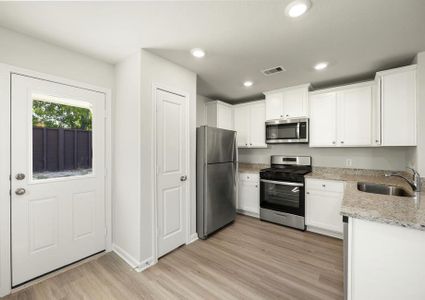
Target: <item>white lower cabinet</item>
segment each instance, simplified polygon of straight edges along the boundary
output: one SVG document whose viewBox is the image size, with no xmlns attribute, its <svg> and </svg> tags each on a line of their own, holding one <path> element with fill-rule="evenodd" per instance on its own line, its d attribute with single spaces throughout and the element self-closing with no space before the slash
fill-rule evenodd
<svg viewBox="0 0 425 300">
<path fill-rule="evenodd" d="M 425 231 L 393 225 L 374 222 L 353 218 L 349 218 L 348 229 L 348 295 L 347 299 L 355 300 L 374 299 L 397 300 L 401 299 L 418 300 L 425 300 L 425 273 L 424 269 L 425 263 Z"/>
<path fill-rule="evenodd" d="M 238 201 L 237 205 L 237 209 L 240 213 L 256 217 L 259 217 L 260 203 L 259 173 L 239 173 Z"/>
<path fill-rule="evenodd" d="M 307 230 L 315 232 L 340 238 L 342 238 L 343 230 L 342 216 L 340 214 L 341 207 L 344 189 L 344 183 L 339 181 L 324 180 L 318 179 L 306 178 L 305 182 L 306 186 L 306 221 Z"/>
</svg>

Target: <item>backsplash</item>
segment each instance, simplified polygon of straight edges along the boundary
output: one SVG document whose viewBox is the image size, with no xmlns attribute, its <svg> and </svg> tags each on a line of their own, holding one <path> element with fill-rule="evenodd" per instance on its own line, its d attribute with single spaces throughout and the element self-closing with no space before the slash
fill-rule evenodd
<svg viewBox="0 0 425 300">
<path fill-rule="evenodd" d="M 318 167 L 348 168 L 359 169 L 392 170 L 404 170 L 410 161 L 410 147 L 384 147 L 354 148 L 311 148 L 304 144 L 281 144 L 277 145 L 270 145 L 265 149 L 239 149 L 239 162 L 249 163 L 270 164 L 270 155 L 277 155 L 312 156 L 312 165 Z M 351 160 L 351 165 L 347 162 L 347 160 Z"/>
</svg>

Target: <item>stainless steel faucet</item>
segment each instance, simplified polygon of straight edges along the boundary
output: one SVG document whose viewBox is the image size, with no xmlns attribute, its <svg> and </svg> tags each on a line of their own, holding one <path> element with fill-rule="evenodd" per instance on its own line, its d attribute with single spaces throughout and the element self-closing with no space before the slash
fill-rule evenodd
<svg viewBox="0 0 425 300">
<path fill-rule="evenodd" d="M 411 187 L 413 191 L 417 193 L 421 192 L 421 177 L 420 175 L 415 169 L 407 167 L 409 168 L 406 169 L 410 169 L 413 173 L 413 178 L 411 179 L 409 179 L 402 175 L 398 173 L 394 173 L 386 174 L 384 175 L 388 177 L 394 176 L 392 177 L 399 177 L 405 180 Z"/>
</svg>

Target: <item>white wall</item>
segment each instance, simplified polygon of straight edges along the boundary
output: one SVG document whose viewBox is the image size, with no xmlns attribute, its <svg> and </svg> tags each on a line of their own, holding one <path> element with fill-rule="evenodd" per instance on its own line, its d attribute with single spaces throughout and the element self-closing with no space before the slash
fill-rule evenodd
<svg viewBox="0 0 425 300">
<path fill-rule="evenodd" d="M 151 259 L 153 255 L 153 218 L 153 178 L 155 177 L 153 157 L 154 153 L 153 116 L 153 110 L 154 104 L 152 96 L 152 85 L 157 84 L 189 94 L 190 124 L 190 174 L 189 178 L 190 184 L 191 206 L 191 222 L 190 227 L 191 233 L 196 233 L 196 74 L 166 60 L 154 55 L 147 51 L 141 49 L 141 129 L 141 162 L 142 168 L 141 179 L 142 197 L 141 218 L 142 222 L 141 227 L 141 254 L 142 260 L 147 260 Z"/>
<path fill-rule="evenodd" d="M 32 70 L 66 78 L 103 87 L 112 89 L 114 85 L 114 66 L 96 59 L 50 44 L 41 41 L 0 27 L 0 62 Z"/>
<path fill-rule="evenodd" d="M 112 178 L 113 218 L 113 247 L 121 256 L 125 257 L 128 263 L 134 267 L 138 266 L 141 260 L 140 253 L 140 230 L 141 190 L 140 186 L 141 178 L 141 159 L 140 152 L 141 146 L 140 87 L 141 70 L 140 65 L 140 54 L 136 53 L 123 61 L 116 65 L 116 97 L 119 103 L 115 103 L 113 109 L 114 113 L 113 174 Z"/>
<path fill-rule="evenodd" d="M 305 155 L 312 156 L 312 162 L 313 166 L 330 167 L 335 167 L 346 168 L 346 159 L 352 159 L 352 164 L 351 168 L 394 170 L 404 170 L 407 165 L 407 155 L 409 147 L 361 148 L 310 148 L 306 145 L 297 144 L 289 145 L 279 144 L 281 145 L 272 145 L 265 149 L 239 149 L 239 161 L 250 163 L 270 163 L 270 155 Z"/>
<path fill-rule="evenodd" d="M 196 125 L 197 127 L 202 126 L 207 124 L 206 109 L 206 103 L 210 101 L 212 101 L 212 99 L 206 97 L 201 95 L 197 95 L 197 114 Z"/>
</svg>

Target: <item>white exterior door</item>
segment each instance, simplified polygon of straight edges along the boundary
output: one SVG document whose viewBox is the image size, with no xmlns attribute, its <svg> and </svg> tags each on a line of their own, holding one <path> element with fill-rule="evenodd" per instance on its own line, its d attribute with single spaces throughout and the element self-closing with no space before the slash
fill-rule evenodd
<svg viewBox="0 0 425 300">
<path fill-rule="evenodd" d="M 187 134 L 187 115 L 186 104 L 187 99 L 182 96 L 158 89 L 156 90 L 157 110 L 157 221 L 158 231 L 158 258 L 185 243 L 186 239 L 186 201 L 188 190 L 186 181 L 187 177 L 187 153 L 188 149 L 187 144 L 188 139 Z"/>
<path fill-rule="evenodd" d="M 105 246 L 105 161 L 105 95 L 102 93 L 19 75 L 12 75 L 11 154 L 11 221 L 12 285 L 16 286 L 34 278 L 104 250 Z"/>
</svg>

